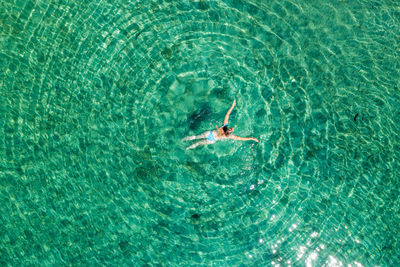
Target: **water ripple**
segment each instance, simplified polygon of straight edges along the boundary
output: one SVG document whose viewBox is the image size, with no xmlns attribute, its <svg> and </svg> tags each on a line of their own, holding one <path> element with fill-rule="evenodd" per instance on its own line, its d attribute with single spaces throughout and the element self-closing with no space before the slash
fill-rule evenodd
<svg viewBox="0 0 400 267">
<path fill-rule="evenodd" d="M 394 239 L 399 223 L 397 197 L 399 145 L 399 58 L 398 43 L 400 7 L 391 1 L 376 3 L 365 1 L 328 3 L 271 2 L 229 0 L 219 1 L 164 1 L 128 2 L 47 3 L 27 1 L 20 5 L 0 1 L 0 71 L 1 113 L 5 119 L 0 124 L 1 177 L 0 196 L 4 203 L 1 236 L 2 262 L 17 265 L 96 263 L 110 265 L 134 264 L 203 265 L 333 265 L 397 265 L 398 244 Z M 226 111 L 234 97 L 238 103 L 230 119 L 240 135 L 258 136 L 261 142 L 254 144 L 228 142 L 187 152 L 178 139 L 221 124 Z"/>
</svg>

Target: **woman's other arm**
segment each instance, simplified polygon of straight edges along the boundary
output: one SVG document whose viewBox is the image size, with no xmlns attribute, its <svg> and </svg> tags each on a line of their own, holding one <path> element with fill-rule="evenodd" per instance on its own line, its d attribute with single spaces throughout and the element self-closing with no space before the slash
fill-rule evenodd
<svg viewBox="0 0 400 267">
<path fill-rule="evenodd" d="M 236 104 L 236 100 L 234 100 L 232 105 L 228 111 L 225 116 L 223 125 L 224 125 L 228 124 L 229 116 Z"/>
<path fill-rule="evenodd" d="M 246 141 L 252 140 L 254 141 L 259 142 L 259 140 L 255 138 L 251 137 L 241 137 L 233 135 L 232 134 L 230 138 L 235 140 Z"/>
</svg>

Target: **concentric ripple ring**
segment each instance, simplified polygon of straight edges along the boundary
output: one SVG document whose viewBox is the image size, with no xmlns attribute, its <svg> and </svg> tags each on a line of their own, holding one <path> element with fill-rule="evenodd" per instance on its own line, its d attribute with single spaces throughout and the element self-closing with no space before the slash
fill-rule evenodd
<svg viewBox="0 0 400 267">
<path fill-rule="evenodd" d="M 400 4 L 395 1 L 270 1 L 238 0 L 50 1 L 0 1 L 0 265 L 9 266 L 92 266 L 400 266 L 400 246 L 398 240 L 400 220 L 399 188 L 400 166 Z M 234 99 L 238 102 L 228 120 L 237 135 L 257 137 L 260 143 L 227 141 L 186 151 L 188 144 L 180 141 L 185 136 L 200 134 L 222 124 L 226 113 Z"/>
</svg>

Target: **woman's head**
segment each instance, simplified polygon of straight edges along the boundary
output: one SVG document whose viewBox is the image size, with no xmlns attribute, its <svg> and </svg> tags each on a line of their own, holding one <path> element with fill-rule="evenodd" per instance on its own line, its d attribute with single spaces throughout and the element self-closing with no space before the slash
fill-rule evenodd
<svg viewBox="0 0 400 267">
<path fill-rule="evenodd" d="M 235 129 L 227 126 L 223 126 L 222 128 L 224 132 L 225 135 L 228 136 L 230 136 L 233 132 L 234 130 Z"/>
</svg>

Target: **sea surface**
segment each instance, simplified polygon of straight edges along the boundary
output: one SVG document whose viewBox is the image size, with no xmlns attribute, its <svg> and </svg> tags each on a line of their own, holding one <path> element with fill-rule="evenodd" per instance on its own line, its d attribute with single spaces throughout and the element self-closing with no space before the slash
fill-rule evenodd
<svg viewBox="0 0 400 267">
<path fill-rule="evenodd" d="M 0 266 L 400 266 L 400 2 L 392 0 L 332 0 L 292 0 L 260 1 L 224 0 L 60 1 L 0 0 Z M 199 134 L 222 125 L 226 113 L 235 98 L 237 103 L 228 121 L 237 136 L 258 138 L 260 142 L 231 140 L 185 150 L 193 142 L 181 142 L 182 137 Z"/>
</svg>

